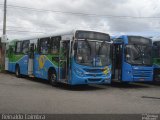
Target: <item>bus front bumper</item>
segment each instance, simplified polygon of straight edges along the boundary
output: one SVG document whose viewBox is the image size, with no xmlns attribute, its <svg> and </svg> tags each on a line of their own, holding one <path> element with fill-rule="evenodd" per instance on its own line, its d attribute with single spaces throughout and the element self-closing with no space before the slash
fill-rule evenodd
<svg viewBox="0 0 160 120">
<path fill-rule="evenodd" d="M 110 84 L 111 82 L 111 74 L 110 74 L 107 76 L 97 76 L 93 77 L 89 76 L 79 76 L 75 73 L 73 71 L 72 80 L 71 78 L 70 83 L 71 85 L 75 85 L 90 84 Z"/>
</svg>

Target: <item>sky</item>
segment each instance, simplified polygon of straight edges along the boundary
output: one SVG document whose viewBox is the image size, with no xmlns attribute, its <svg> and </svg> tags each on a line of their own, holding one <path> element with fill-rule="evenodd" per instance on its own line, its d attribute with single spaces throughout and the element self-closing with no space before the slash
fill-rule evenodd
<svg viewBox="0 0 160 120">
<path fill-rule="evenodd" d="M 48 34 L 61 31 L 65 31 L 75 29 L 87 30 L 91 30 L 108 33 L 111 35 L 116 35 L 127 34 L 132 35 L 155 36 L 160 36 L 160 0 L 7 0 L 7 35 L 9 39 L 20 38 L 31 36 L 35 36 Z M 2 35 L 3 15 L 3 6 L 4 0 L 0 0 L 0 35 Z"/>
</svg>

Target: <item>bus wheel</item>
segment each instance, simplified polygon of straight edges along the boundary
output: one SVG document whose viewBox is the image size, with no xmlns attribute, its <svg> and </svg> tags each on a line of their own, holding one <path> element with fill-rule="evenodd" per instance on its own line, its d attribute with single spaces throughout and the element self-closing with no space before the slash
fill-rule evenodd
<svg viewBox="0 0 160 120">
<path fill-rule="evenodd" d="M 15 71 L 16 77 L 20 78 L 20 70 L 19 66 L 16 66 L 16 70 Z"/>
<path fill-rule="evenodd" d="M 52 72 L 49 72 L 49 81 L 52 86 L 58 85 L 57 84 L 57 77 L 55 72 L 54 71 L 50 71 Z"/>
</svg>

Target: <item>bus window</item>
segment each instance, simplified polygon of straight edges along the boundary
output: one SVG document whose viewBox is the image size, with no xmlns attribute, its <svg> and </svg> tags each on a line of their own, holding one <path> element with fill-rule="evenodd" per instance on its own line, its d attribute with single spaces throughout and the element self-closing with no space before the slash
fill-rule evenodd
<svg viewBox="0 0 160 120">
<path fill-rule="evenodd" d="M 44 38 L 40 39 L 40 53 L 43 54 L 48 54 L 49 50 L 49 42 L 50 38 Z"/>
<path fill-rule="evenodd" d="M 21 43 L 23 42 L 17 42 L 16 45 L 16 53 L 20 53 L 21 51 Z"/>
<path fill-rule="evenodd" d="M 29 41 L 23 41 L 22 50 L 23 53 L 26 54 L 29 52 Z"/>
<path fill-rule="evenodd" d="M 51 46 L 50 51 L 51 49 L 51 54 L 58 54 L 59 53 L 60 41 L 60 37 L 52 37 L 51 40 Z"/>
</svg>

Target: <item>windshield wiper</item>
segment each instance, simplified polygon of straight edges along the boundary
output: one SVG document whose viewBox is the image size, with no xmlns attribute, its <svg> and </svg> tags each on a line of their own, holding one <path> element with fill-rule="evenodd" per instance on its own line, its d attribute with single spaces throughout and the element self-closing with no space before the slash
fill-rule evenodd
<svg viewBox="0 0 160 120">
<path fill-rule="evenodd" d="M 134 60 L 136 60 L 140 58 L 142 58 L 142 50 L 137 46 L 139 45 L 134 44 L 134 46 L 138 52 L 138 53 L 137 57 L 134 57 Z"/>
<path fill-rule="evenodd" d="M 105 44 L 106 44 L 104 40 L 101 45 L 100 47 L 99 45 L 98 54 L 99 56 L 100 52 L 100 51 Z"/>
</svg>

